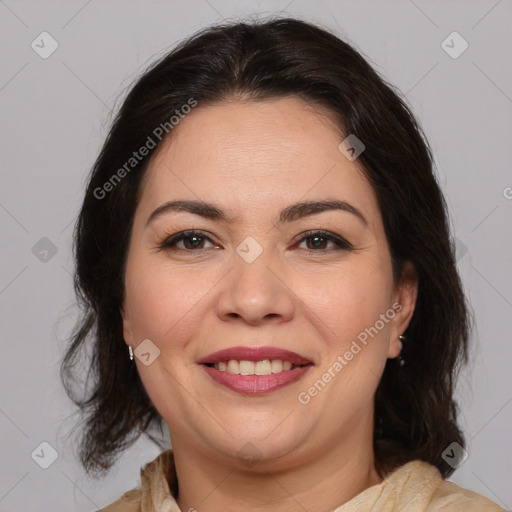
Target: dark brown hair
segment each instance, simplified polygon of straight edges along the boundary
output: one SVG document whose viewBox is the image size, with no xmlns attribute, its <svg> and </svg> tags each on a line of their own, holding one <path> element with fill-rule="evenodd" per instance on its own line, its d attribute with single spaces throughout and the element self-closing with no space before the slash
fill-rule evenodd
<svg viewBox="0 0 512 512">
<path fill-rule="evenodd" d="M 233 23 L 209 27 L 190 37 L 149 67 L 130 90 L 117 115 L 91 172 L 83 204 L 74 231 L 75 289 L 82 313 L 61 364 L 61 378 L 68 394 L 86 417 L 80 448 L 80 461 L 91 476 L 106 474 L 121 452 L 135 442 L 143 433 L 163 448 L 150 433 L 153 426 L 163 428 L 163 421 L 145 391 L 137 372 L 130 373 L 120 310 L 124 292 L 124 269 L 132 226 L 142 180 L 153 152 L 160 146 L 154 130 L 161 125 L 170 130 L 169 119 L 193 98 L 201 107 L 237 95 L 254 101 L 295 95 L 312 104 L 324 106 L 341 120 L 343 134 L 355 134 L 366 146 L 358 160 L 377 195 L 392 258 L 395 283 L 400 279 L 404 262 L 412 262 L 420 280 L 416 308 L 407 331 L 402 356 L 406 363 L 402 368 L 393 360 L 388 360 L 375 397 L 374 447 L 377 467 L 382 475 L 409 461 L 419 458 L 436 466 L 445 478 L 454 471 L 440 455 L 454 441 L 464 447 L 464 440 L 457 423 L 457 409 L 453 396 L 456 375 L 461 363 L 466 363 L 470 315 L 456 266 L 445 201 L 435 177 L 431 151 L 419 125 L 397 91 L 381 77 L 354 48 L 326 30 L 300 20 L 287 18 L 261 22 Z M 91 354 L 87 381 L 92 371 L 94 385 L 81 399 L 74 396 L 71 384 L 78 354 L 85 347 Z M 112 176 L 128 162 L 134 151 L 147 144 L 149 135 L 158 142 L 145 158 L 113 183 Z"/>
</svg>

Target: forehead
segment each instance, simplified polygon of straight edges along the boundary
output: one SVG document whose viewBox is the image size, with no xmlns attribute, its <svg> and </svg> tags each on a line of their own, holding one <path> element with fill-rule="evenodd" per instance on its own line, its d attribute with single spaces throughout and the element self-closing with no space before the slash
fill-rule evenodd
<svg viewBox="0 0 512 512">
<path fill-rule="evenodd" d="M 340 142 L 345 138 L 333 114 L 321 107 L 309 104 L 298 98 L 282 98 L 277 100 L 253 101 L 227 101 L 206 106 L 198 105 L 175 126 L 169 136 L 154 155 L 147 171 L 142 199 L 154 207 L 177 196 L 225 203 L 227 211 L 234 204 L 233 214 L 239 214 L 241 209 L 265 212 L 270 204 L 295 202 L 300 199 L 316 199 L 335 196 L 356 203 L 358 208 L 365 210 L 370 218 L 378 214 L 377 199 L 357 160 L 350 162 L 338 148 Z"/>
</svg>

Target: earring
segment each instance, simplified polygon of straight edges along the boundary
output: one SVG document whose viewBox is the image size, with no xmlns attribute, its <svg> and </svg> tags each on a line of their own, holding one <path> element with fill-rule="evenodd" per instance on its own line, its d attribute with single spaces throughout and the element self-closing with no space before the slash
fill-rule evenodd
<svg viewBox="0 0 512 512">
<path fill-rule="evenodd" d="M 135 365 L 134 360 L 134 352 L 131 345 L 128 346 L 129 358 L 129 369 L 128 367 L 129 375 L 133 377 Z"/>
<path fill-rule="evenodd" d="M 405 340 L 406 339 L 405 336 L 401 335 L 398 336 L 399 340 L 400 352 L 397 358 L 400 367 L 402 367 L 405 365 L 405 361 L 402 359 L 401 354 L 403 347 L 403 343 Z"/>
</svg>

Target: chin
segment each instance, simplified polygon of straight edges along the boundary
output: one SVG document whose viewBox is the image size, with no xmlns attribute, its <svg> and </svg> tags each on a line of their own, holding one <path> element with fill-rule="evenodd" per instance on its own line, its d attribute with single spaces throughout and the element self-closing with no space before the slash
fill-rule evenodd
<svg viewBox="0 0 512 512">
<path fill-rule="evenodd" d="M 238 468 L 245 466 L 252 471 L 262 471 L 275 470 L 290 465 L 292 461 L 299 453 L 304 442 L 288 431 L 279 433 L 275 430 L 269 435 L 268 430 L 260 436 L 238 436 L 236 439 L 232 438 L 228 440 L 228 446 L 219 446 L 220 451 L 229 459 L 234 459 Z"/>
</svg>

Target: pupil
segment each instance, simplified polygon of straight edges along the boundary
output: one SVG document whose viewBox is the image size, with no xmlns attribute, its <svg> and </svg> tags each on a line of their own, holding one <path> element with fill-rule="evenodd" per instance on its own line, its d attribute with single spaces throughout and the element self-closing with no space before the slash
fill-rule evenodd
<svg viewBox="0 0 512 512">
<path fill-rule="evenodd" d="M 193 236 L 188 237 L 189 245 L 192 245 L 193 247 L 197 247 L 201 242 L 202 237 L 200 236 L 195 235 Z M 321 246 L 323 244 L 324 238 L 320 236 L 313 236 L 315 237 L 310 237 L 310 241 L 312 241 L 312 245 L 317 248 Z"/>
<path fill-rule="evenodd" d="M 318 242 L 319 240 L 322 241 L 323 239 L 323 238 L 319 236 L 315 236 L 310 239 L 313 241 L 313 245 L 314 247 L 318 247 L 322 245 L 322 242 L 319 243 L 321 244 L 315 243 Z"/>
<path fill-rule="evenodd" d="M 194 246 L 192 247 L 197 247 L 199 243 L 200 245 L 201 239 L 200 241 L 201 237 L 196 235 L 194 235 L 189 237 L 188 238 L 189 242 L 193 240 L 195 240 L 197 243 L 192 242 L 190 245 Z"/>
</svg>

